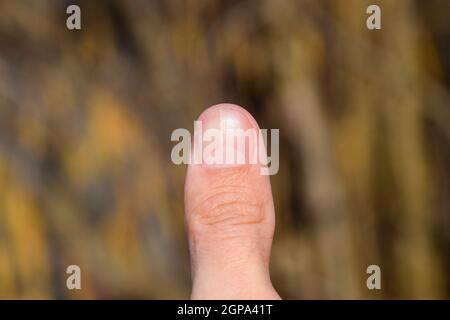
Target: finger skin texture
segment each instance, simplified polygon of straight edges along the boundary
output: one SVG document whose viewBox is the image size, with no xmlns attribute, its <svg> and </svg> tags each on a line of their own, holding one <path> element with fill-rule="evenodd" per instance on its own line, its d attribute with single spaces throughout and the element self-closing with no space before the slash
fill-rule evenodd
<svg viewBox="0 0 450 320">
<path fill-rule="evenodd" d="M 245 164 L 227 165 L 189 164 L 187 172 L 185 190 L 185 220 L 189 244 L 193 285 L 191 299 L 280 299 L 271 283 L 269 272 L 270 253 L 275 224 L 275 214 L 269 177 L 260 174 L 260 163 L 253 164 L 246 162 Z M 259 129 L 255 120 L 246 110 L 238 106 L 229 104 L 219 104 L 206 109 L 200 116 L 204 128 L 219 128 L 219 119 L 226 118 L 233 126 L 245 129 Z"/>
</svg>

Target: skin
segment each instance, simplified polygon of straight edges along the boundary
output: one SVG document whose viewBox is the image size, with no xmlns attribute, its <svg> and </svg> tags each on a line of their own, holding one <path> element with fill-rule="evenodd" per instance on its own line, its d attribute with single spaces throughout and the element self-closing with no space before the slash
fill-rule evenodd
<svg viewBox="0 0 450 320">
<path fill-rule="evenodd" d="M 191 299 L 281 299 L 272 286 L 269 273 L 269 260 L 275 224 L 275 214 L 269 176 L 260 174 L 261 163 L 251 163 L 249 160 L 254 151 L 248 142 L 241 151 L 245 156 L 245 163 L 224 165 L 192 164 L 188 166 L 185 187 L 185 221 L 188 237 L 191 261 L 192 279 Z M 198 120 L 202 121 L 203 130 L 211 128 L 222 129 L 226 128 L 259 129 L 257 122 L 246 110 L 238 106 L 229 104 L 219 104 L 206 109 L 200 116 Z M 239 148 L 238 144 L 233 144 L 233 148 Z M 207 144 L 202 147 L 207 148 Z"/>
</svg>

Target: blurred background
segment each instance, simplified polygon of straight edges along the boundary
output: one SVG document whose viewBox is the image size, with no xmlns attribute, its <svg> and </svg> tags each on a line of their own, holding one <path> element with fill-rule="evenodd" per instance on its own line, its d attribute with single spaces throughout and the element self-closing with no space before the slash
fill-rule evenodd
<svg viewBox="0 0 450 320">
<path fill-rule="evenodd" d="M 271 266 L 272 282 L 284 299 L 333 298 L 397 299 L 450 297 L 450 1 L 378 0 L 232 0 L 224 1 L 196 0 L 124 1 L 0 0 L 0 298 L 104 299 L 109 298 L 177 299 L 190 297 L 189 259 L 183 223 L 183 186 L 186 167 L 172 164 L 170 133 L 177 128 L 193 129 L 193 122 L 206 107 L 223 101 L 242 105 L 253 114 L 262 128 L 280 128 L 280 172 L 271 178 L 277 214 L 277 223 Z M 382 31 L 369 31 L 366 27 L 366 7 L 377 3 L 382 9 Z M 77 3 L 81 8 L 82 31 L 71 31 L 66 28 L 66 6 Z M 66 289 L 66 267 L 72 264 L 81 266 L 82 291 Z M 366 268 L 373 263 L 382 267 L 382 290 L 368 290 Z"/>
</svg>

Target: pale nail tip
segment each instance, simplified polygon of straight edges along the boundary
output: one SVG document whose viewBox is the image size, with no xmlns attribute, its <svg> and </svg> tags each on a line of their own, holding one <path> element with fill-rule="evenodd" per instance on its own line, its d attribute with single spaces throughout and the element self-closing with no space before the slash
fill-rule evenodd
<svg viewBox="0 0 450 320">
<path fill-rule="evenodd" d="M 253 128 L 258 128 L 257 122 L 249 112 L 244 108 L 238 105 L 230 104 L 224 103 L 226 104 L 218 104 L 210 107 L 203 111 L 198 120 L 203 122 L 207 125 L 211 124 L 214 126 L 221 125 L 222 123 L 217 123 L 216 120 L 223 121 L 226 127 L 233 128 L 240 128 L 245 129 L 255 127 Z"/>
</svg>

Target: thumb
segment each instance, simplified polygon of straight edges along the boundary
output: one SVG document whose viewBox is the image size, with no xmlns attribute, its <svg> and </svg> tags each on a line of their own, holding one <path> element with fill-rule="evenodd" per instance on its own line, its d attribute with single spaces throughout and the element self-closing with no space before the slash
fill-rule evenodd
<svg viewBox="0 0 450 320">
<path fill-rule="evenodd" d="M 228 104 L 221 104 L 209 108 L 202 113 L 197 122 L 202 127 L 202 131 L 195 134 L 194 152 L 200 152 L 202 163 L 190 164 L 188 168 L 185 187 L 185 217 L 189 243 L 193 284 L 192 299 L 280 299 L 272 286 L 269 274 L 269 260 L 275 223 L 274 210 L 270 181 L 267 175 L 261 175 L 262 163 L 253 160 L 261 149 L 265 155 L 264 144 L 259 139 L 259 128 L 253 117 L 241 107 Z"/>
</svg>

